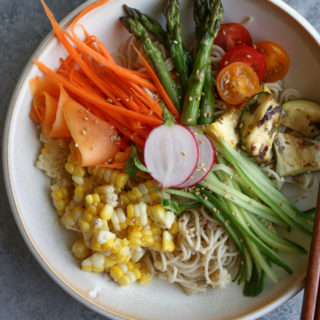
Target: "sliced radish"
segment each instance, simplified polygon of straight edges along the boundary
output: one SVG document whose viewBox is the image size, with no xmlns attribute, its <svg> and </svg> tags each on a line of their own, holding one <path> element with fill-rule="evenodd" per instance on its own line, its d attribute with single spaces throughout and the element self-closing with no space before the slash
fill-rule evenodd
<svg viewBox="0 0 320 320">
<path fill-rule="evenodd" d="M 168 125 L 164 124 L 153 129 L 150 133 L 146 141 L 144 149 L 144 158 L 145 164 L 154 179 L 156 180 L 165 188 L 181 184 L 187 180 L 193 172 L 197 164 L 199 152 L 197 142 L 192 132 L 187 128 L 181 125 L 176 124 Z"/>
<path fill-rule="evenodd" d="M 204 179 L 210 171 L 215 161 L 215 149 L 211 141 L 208 137 L 195 127 L 188 127 L 194 134 L 198 144 L 199 154 L 197 165 L 194 171 L 187 181 L 183 183 L 176 186 L 178 188 L 184 188 L 192 186 Z"/>
</svg>

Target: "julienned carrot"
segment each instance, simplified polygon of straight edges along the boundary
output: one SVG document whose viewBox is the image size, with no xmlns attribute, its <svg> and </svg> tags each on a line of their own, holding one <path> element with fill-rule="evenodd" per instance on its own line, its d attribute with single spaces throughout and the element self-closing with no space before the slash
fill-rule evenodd
<svg viewBox="0 0 320 320">
<path fill-rule="evenodd" d="M 139 57 L 142 61 L 149 73 L 157 88 L 159 93 L 170 112 L 172 113 L 175 118 L 179 118 L 179 113 L 169 97 L 162 85 L 156 74 L 145 58 L 144 58 L 142 54 L 138 49 L 134 47 Z"/>
<path fill-rule="evenodd" d="M 152 117 L 151 117 L 120 107 L 119 107 L 107 102 L 99 96 L 72 83 L 49 68 L 40 61 L 34 60 L 34 62 L 38 67 L 43 72 L 62 84 L 65 88 L 94 104 L 103 110 L 112 113 L 117 113 L 122 115 L 142 122 L 148 124 L 153 127 L 160 125 L 164 122 L 160 120 Z"/>
<path fill-rule="evenodd" d="M 71 27 L 74 27 L 79 20 L 87 14 L 93 10 L 109 1 L 110 0 L 99 0 L 95 2 L 87 7 L 78 14 L 74 19 L 71 24 Z"/>
<path fill-rule="evenodd" d="M 158 102 L 150 97 L 141 87 L 133 83 L 131 84 L 132 88 L 131 90 L 137 95 L 140 100 L 145 101 L 145 102 L 147 105 L 152 111 L 153 112 L 160 117 L 161 117 L 162 113 L 162 109 Z"/>
<path fill-rule="evenodd" d="M 149 89 L 154 91 L 156 89 L 154 85 L 149 81 L 138 76 L 130 70 L 111 62 L 103 56 L 82 42 L 80 38 L 72 31 L 72 40 L 77 46 L 80 51 L 85 53 L 90 56 L 99 63 L 115 72 L 118 76 L 129 81 L 131 81 Z"/>
<path fill-rule="evenodd" d="M 94 82 L 99 88 L 101 90 L 106 94 L 113 100 L 117 98 L 107 88 L 101 80 L 90 68 L 81 58 L 75 48 L 71 46 L 55 19 L 52 13 L 46 5 L 43 0 L 41 1 L 50 20 L 53 28 L 58 38 L 63 44 L 67 50 L 73 57 L 80 67 Z M 105 60 L 106 60 L 94 50 L 89 47 L 73 34 L 77 39 L 79 43 L 89 50 L 89 53 L 92 57 L 92 53 L 97 54 Z M 149 83 L 149 82 L 142 79 L 144 83 Z M 121 69 L 128 71 L 124 68 L 117 66 Z M 86 55 L 88 54 L 87 50 L 84 50 Z M 118 103 L 115 101 L 113 102 L 116 104 Z"/>
<path fill-rule="evenodd" d="M 132 131 L 120 124 L 115 120 L 114 120 L 110 114 L 108 114 L 107 116 L 106 114 L 106 119 L 113 125 L 114 125 L 117 130 L 126 137 L 133 141 L 138 147 L 142 149 L 144 146 L 145 141 L 140 137 L 137 135 L 135 135 L 133 131 Z"/>
<path fill-rule="evenodd" d="M 98 165 L 98 167 L 102 167 L 111 168 L 120 169 L 124 168 L 125 162 L 117 162 L 113 163 L 100 165 Z"/>
<path fill-rule="evenodd" d="M 91 79 L 99 89 L 103 92 L 110 98 L 113 100 L 115 99 L 114 95 L 108 89 L 105 85 L 103 81 L 98 77 L 82 59 L 77 51 L 69 42 L 67 38 L 57 22 L 54 17 L 52 13 L 43 0 L 41 2 L 50 21 L 58 39 L 63 44 L 65 48 L 70 54 L 74 59 L 82 70 L 83 70 L 87 77 Z M 79 42 L 86 47 L 88 46 L 79 39 Z M 139 80 L 148 83 L 151 83 L 143 79 L 139 78 Z M 96 51 L 89 48 L 92 52 L 97 53 Z M 109 64 L 114 65 L 114 64 L 108 61 Z"/>
</svg>

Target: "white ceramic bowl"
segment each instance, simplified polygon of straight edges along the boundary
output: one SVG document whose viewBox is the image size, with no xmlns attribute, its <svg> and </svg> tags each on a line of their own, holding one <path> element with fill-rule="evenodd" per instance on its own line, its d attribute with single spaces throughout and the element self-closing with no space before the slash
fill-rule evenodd
<svg viewBox="0 0 320 320">
<path fill-rule="evenodd" d="M 137 319 L 254 319 L 271 311 L 295 295 L 302 288 L 307 262 L 307 257 L 290 256 L 286 258 L 295 271 L 292 277 L 277 269 L 279 280 L 277 284 L 267 282 L 265 290 L 258 298 L 247 298 L 242 295 L 242 288 L 233 283 L 224 290 L 208 290 L 206 294 L 188 297 L 177 287 L 155 278 L 147 288 L 137 285 L 121 288 L 104 276 L 82 272 L 70 251 L 71 233 L 64 230 L 59 226 L 57 217 L 50 202 L 49 181 L 34 165 L 40 148 L 36 126 L 28 117 L 31 100 L 28 84 L 29 79 L 40 73 L 30 60 L 22 74 L 12 98 L 7 116 L 3 139 L 3 162 L 6 185 L 13 213 L 22 234 L 28 246 L 45 271 L 68 293 L 88 307 L 112 319 L 126 318 Z M 319 84 L 320 80 L 320 36 L 309 23 L 295 11 L 283 2 L 278 0 L 224 0 L 225 13 L 224 21 L 240 22 L 249 15 L 253 20 L 248 27 L 255 41 L 270 40 L 281 44 L 289 54 L 291 61 L 291 66 L 285 84 L 301 91 L 304 97 L 320 100 Z M 113 51 L 128 35 L 117 19 L 123 14 L 121 6 L 124 2 L 152 14 L 159 19 L 163 1 L 135 0 L 111 0 L 81 20 L 89 32 L 96 35 Z M 31 58 L 38 58 L 54 69 L 59 65 L 58 57 L 67 55 L 65 51 L 51 33 L 44 40 Z M 190 38 L 193 27 L 190 0 L 183 2 L 183 20 L 186 39 Z M 67 25 L 78 12 L 93 1 L 88 1 L 64 19 L 63 25 Z M 315 201 L 315 194 L 308 198 L 308 205 Z M 304 237 L 302 241 L 306 246 L 308 240 Z"/>
</svg>

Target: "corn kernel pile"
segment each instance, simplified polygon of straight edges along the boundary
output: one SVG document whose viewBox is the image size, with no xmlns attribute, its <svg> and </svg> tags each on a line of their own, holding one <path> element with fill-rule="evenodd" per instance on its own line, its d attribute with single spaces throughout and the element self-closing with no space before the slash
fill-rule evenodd
<svg viewBox="0 0 320 320">
<path fill-rule="evenodd" d="M 67 229 L 77 232 L 79 239 L 72 244 L 72 251 L 75 257 L 81 261 L 81 267 L 83 271 L 99 273 L 108 272 L 111 278 L 123 287 L 137 281 L 144 286 L 151 281 L 152 276 L 145 263 L 143 258 L 146 253 L 151 250 L 171 252 L 175 249 L 174 237 L 179 231 L 178 223 L 173 212 L 165 210 L 161 203 L 160 192 L 156 191 L 157 183 L 148 176 L 141 173 L 133 180 L 122 170 L 99 167 L 83 167 L 79 166 L 76 155 L 76 147 L 71 140 L 64 167 L 64 172 L 57 174 L 55 178 L 52 174 L 51 194 L 54 206 L 60 218 L 61 225 Z M 44 141 L 44 145 L 36 165 L 46 172 L 48 167 L 52 168 L 53 164 L 46 158 L 47 163 L 39 163 L 43 157 L 43 153 L 47 153 L 48 145 L 52 148 L 52 141 L 56 140 L 57 144 L 61 149 L 61 139 L 49 139 Z"/>
</svg>

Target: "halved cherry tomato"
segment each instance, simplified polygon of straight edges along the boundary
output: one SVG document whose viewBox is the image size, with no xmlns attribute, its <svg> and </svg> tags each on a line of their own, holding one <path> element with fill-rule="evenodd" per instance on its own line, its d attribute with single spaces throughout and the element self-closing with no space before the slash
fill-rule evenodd
<svg viewBox="0 0 320 320">
<path fill-rule="evenodd" d="M 243 62 L 235 62 L 230 64 L 223 69 L 218 73 L 217 80 L 217 84 L 216 82 L 218 92 L 222 100 L 229 104 L 233 105 L 237 105 L 246 101 L 250 97 L 254 94 L 259 91 L 259 79 L 257 75 L 249 65 Z"/>
<path fill-rule="evenodd" d="M 236 62 L 244 62 L 250 66 L 257 74 L 261 83 L 265 75 L 267 66 L 266 61 L 263 55 L 253 48 L 246 46 L 238 46 L 229 50 L 223 57 L 220 64 L 220 69 L 222 69 L 229 64 Z"/>
<path fill-rule="evenodd" d="M 260 52 L 264 56 L 266 60 L 267 68 L 266 74 L 263 81 L 269 82 L 273 82 L 281 79 L 287 74 L 289 67 L 290 61 L 288 56 L 286 52 L 282 47 L 277 44 L 270 41 L 263 41 L 255 44 L 256 50 Z"/>
<path fill-rule="evenodd" d="M 239 45 L 243 45 L 252 46 L 252 40 L 251 36 L 249 32 L 245 27 L 240 24 L 236 23 L 227 23 L 221 25 L 217 36 L 214 42 L 214 44 L 215 44 L 221 47 L 226 51 L 227 51 L 234 47 Z"/>
</svg>

